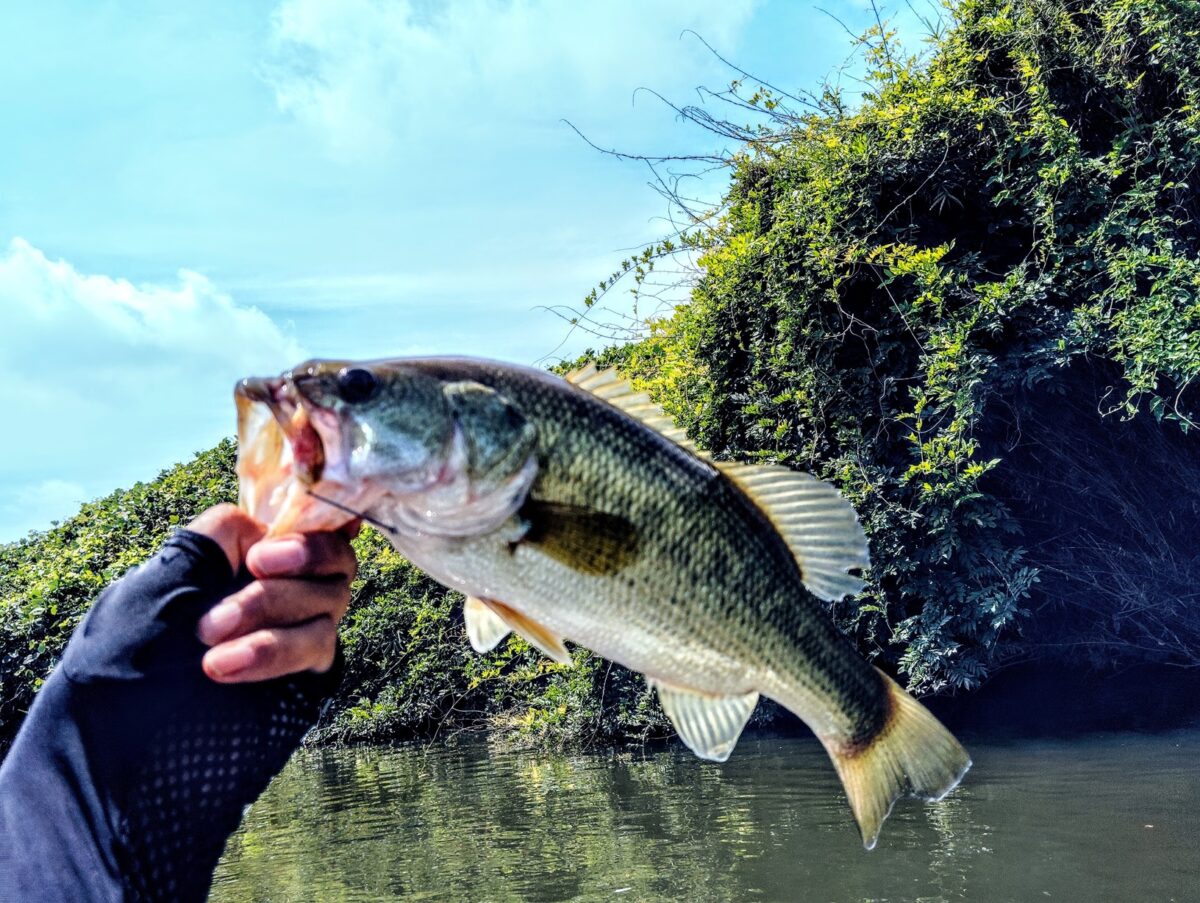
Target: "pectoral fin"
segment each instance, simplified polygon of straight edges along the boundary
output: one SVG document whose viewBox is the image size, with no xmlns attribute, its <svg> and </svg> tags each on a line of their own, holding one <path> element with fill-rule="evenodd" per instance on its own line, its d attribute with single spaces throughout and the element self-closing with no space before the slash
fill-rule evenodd
<svg viewBox="0 0 1200 903">
<path fill-rule="evenodd" d="M 464 605 L 464 616 L 468 638 L 473 649 L 477 652 L 483 653 L 493 650 L 511 631 L 509 625 L 482 600 L 468 595 Z"/>
<path fill-rule="evenodd" d="M 652 680 L 651 684 L 656 687 L 662 707 L 685 744 L 700 758 L 721 762 L 727 760 L 759 699 L 758 692 L 738 695 L 714 696 Z"/>
<path fill-rule="evenodd" d="M 486 651 L 492 648 L 511 631 L 516 633 L 557 663 L 569 665 L 573 664 L 572 656 L 561 639 L 542 625 L 503 603 L 493 600 L 468 597 L 467 603 L 468 621 L 468 632 L 471 636 L 472 619 L 476 625 L 486 625 L 487 632 L 481 635 L 489 638 L 494 637 L 491 645 L 481 648 L 476 644 L 473 635 L 471 642 L 476 651 Z M 469 614 L 475 602 L 483 612 L 477 610 L 474 615 Z"/>
<path fill-rule="evenodd" d="M 540 500 L 530 499 L 520 511 L 520 515 L 530 526 L 520 541 L 536 546 L 552 558 L 581 573 L 591 576 L 604 576 L 619 572 L 637 556 L 638 538 L 636 527 L 620 516 L 583 507 Z"/>
</svg>

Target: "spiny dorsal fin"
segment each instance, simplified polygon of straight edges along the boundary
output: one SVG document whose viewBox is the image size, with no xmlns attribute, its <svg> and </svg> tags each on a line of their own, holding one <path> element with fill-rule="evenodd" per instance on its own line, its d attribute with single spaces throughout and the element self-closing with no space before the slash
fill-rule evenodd
<svg viewBox="0 0 1200 903">
<path fill-rule="evenodd" d="M 598 370 L 593 362 L 566 375 L 565 379 L 577 387 L 606 401 L 677 444 L 695 453 L 700 454 L 684 431 L 644 392 L 638 392 L 612 368 Z"/>
<path fill-rule="evenodd" d="M 683 742 L 700 758 L 721 762 L 728 759 L 760 696 L 757 692 L 734 695 L 715 696 L 648 678 L 648 682 L 656 688 L 662 706 Z"/>
<path fill-rule="evenodd" d="M 485 653 L 495 648 L 512 630 L 505 621 L 490 608 L 484 600 L 469 595 L 464 602 L 464 619 L 469 640 L 472 647 L 476 652 Z"/>
<path fill-rule="evenodd" d="M 754 501 L 781 534 L 799 564 L 804 583 L 813 594 L 826 601 L 836 601 L 847 595 L 855 595 L 863 590 L 863 581 L 849 571 L 869 567 L 870 560 L 866 538 L 852 506 L 842 498 L 835 487 L 808 474 L 773 465 L 750 465 L 719 461 L 716 466 Z"/>
<path fill-rule="evenodd" d="M 512 630 L 557 663 L 569 665 L 573 664 L 572 656 L 561 638 L 537 622 L 511 607 L 494 600 L 482 599 L 482 603 Z"/>
</svg>

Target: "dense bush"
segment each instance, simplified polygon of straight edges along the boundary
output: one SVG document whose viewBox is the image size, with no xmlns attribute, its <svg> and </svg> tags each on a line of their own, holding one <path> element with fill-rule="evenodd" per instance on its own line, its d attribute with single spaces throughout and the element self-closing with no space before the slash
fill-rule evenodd
<svg viewBox="0 0 1200 903">
<path fill-rule="evenodd" d="M 1200 571 L 1195 542 L 1200 511 L 1194 380 L 1200 371 L 1200 175 L 1200 4 L 1168 0 L 964 0 L 926 62 L 905 59 L 884 32 L 869 34 L 869 92 L 853 110 L 826 93 L 815 112 L 789 113 L 787 98 L 761 92 L 747 100 L 768 118 L 738 157 L 720 225 L 690 238 L 704 253 L 692 298 L 631 353 L 631 363 L 703 444 L 722 456 L 782 460 L 836 481 L 864 514 L 876 561 L 867 593 L 834 611 L 863 647 L 894 663 L 917 689 L 975 686 L 995 660 L 1077 650 L 1105 662 L 1130 655 L 1192 665 L 1200 663 L 1200 609 L 1193 604 Z"/>
</svg>

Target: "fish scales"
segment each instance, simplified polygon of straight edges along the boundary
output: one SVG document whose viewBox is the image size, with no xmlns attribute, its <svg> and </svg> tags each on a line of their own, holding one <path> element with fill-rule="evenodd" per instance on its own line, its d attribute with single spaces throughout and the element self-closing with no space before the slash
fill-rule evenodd
<svg viewBox="0 0 1200 903">
<path fill-rule="evenodd" d="M 417 564 L 437 576 L 442 558 L 449 574 L 485 574 L 498 599 L 525 599 L 543 622 L 569 638 L 585 635 L 594 651 L 655 677 L 716 693 L 747 690 L 766 682 L 763 693 L 819 722 L 823 712 L 829 729 L 857 743 L 876 730 L 887 712 L 886 695 L 876 672 L 862 661 L 804 586 L 793 555 L 753 503 L 713 466 L 629 418 L 599 398 L 581 393 L 539 371 L 524 371 L 468 360 L 423 363 L 422 369 L 439 379 L 469 378 L 506 395 L 539 427 L 539 475 L 530 492 L 534 497 L 622 512 L 637 530 L 644 553 L 615 579 L 587 577 L 526 547 L 510 553 L 503 537 L 482 537 L 453 550 L 441 545 L 432 552 L 400 542 Z M 594 624 L 613 619 L 643 627 L 650 642 L 631 646 L 622 630 L 598 639 Z M 753 662 L 761 674 L 746 676 L 745 662 Z M 463 591 L 480 591 L 464 582 Z"/>
<path fill-rule="evenodd" d="M 533 369 L 464 357 L 367 362 L 313 361 L 274 379 L 247 379 L 238 386 L 239 472 L 244 503 L 276 532 L 335 528 L 356 510 L 387 529 L 390 541 L 418 567 L 469 596 L 464 613 L 472 645 L 484 651 L 516 631 L 558 661 L 570 661 L 563 638 L 647 675 L 684 742 L 700 756 L 722 762 L 730 753 L 760 694 L 774 699 L 806 721 L 826 747 L 837 769 L 868 848 L 898 795 L 937 799 L 955 786 L 971 762 L 959 744 L 927 711 L 881 672 L 862 661 L 822 605 L 862 586 L 851 572 L 867 563 L 865 539 L 852 510 L 830 486 L 788 469 L 716 463 L 697 453 L 661 411 L 610 373 L 587 368 L 564 379 Z"/>
</svg>

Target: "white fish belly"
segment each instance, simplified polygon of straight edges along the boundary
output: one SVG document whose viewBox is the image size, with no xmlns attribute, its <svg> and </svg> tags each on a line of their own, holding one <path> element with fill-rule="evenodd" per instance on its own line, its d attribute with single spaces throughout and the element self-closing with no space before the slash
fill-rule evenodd
<svg viewBox="0 0 1200 903">
<path fill-rule="evenodd" d="M 460 540 L 435 537 L 391 536 L 393 544 L 410 561 L 442 583 L 465 594 L 501 602 L 544 626 L 551 632 L 626 667 L 663 682 L 715 694 L 747 693 L 758 688 L 759 676 L 743 659 L 731 654 L 720 629 L 673 599 L 647 598 L 634 566 L 627 575 L 597 577 L 579 573 L 532 548 L 519 545 L 511 551 L 506 542 L 489 539 Z"/>
</svg>

